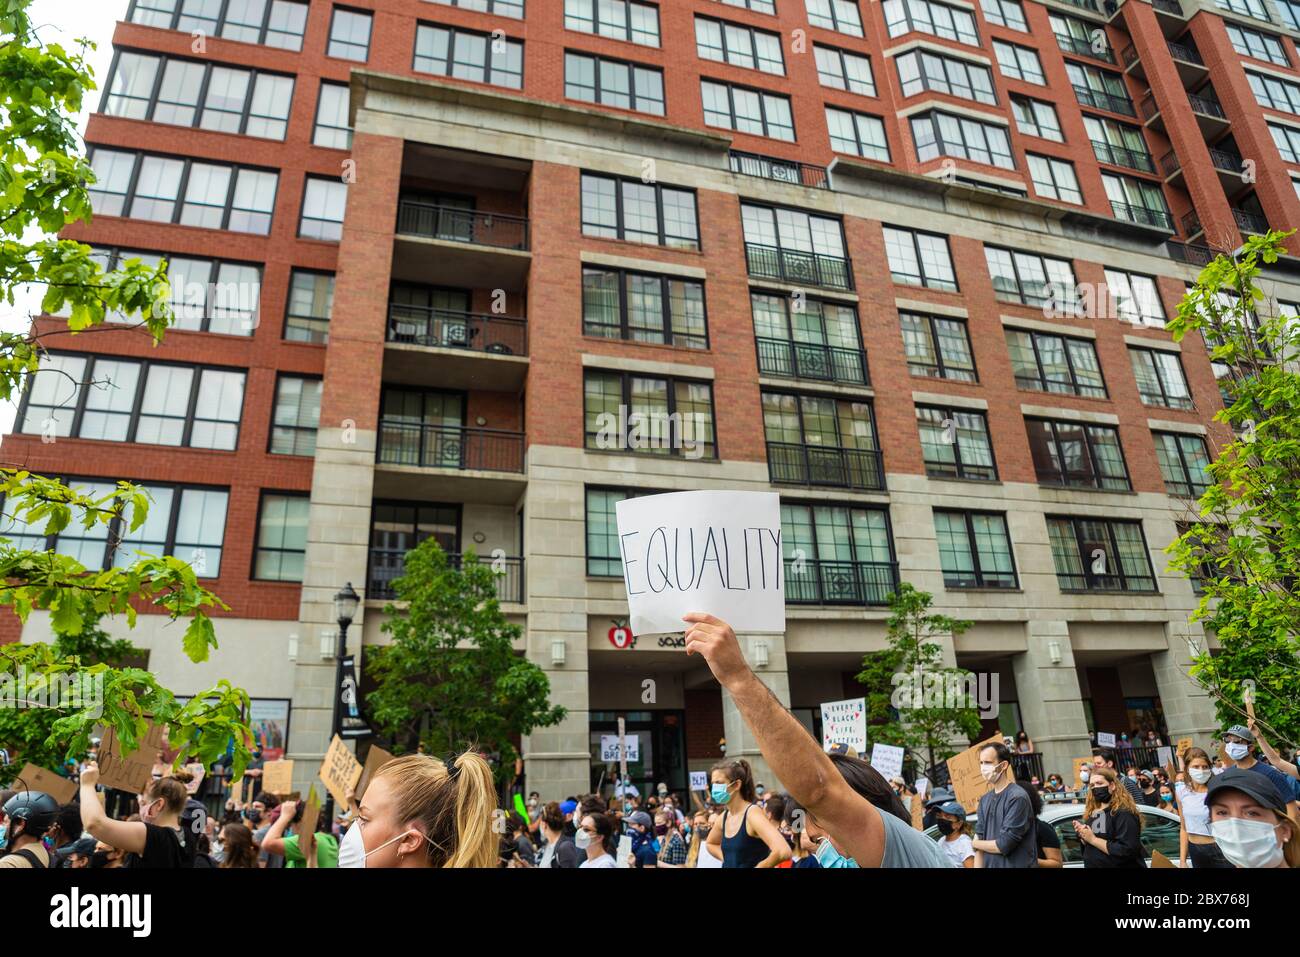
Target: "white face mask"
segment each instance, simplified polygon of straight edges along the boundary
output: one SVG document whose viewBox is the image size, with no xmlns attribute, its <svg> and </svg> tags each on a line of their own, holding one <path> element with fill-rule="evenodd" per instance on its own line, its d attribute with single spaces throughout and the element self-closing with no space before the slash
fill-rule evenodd
<svg viewBox="0 0 1300 957">
<path fill-rule="evenodd" d="M 993 784 L 1000 776 L 1000 762 L 992 764 L 985 764 L 981 763 L 980 768 L 981 773 L 985 781 Z"/>
<path fill-rule="evenodd" d="M 418 834 L 435 847 L 440 846 L 426 835 L 413 828 L 401 832 L 379 846 L 367 851 L 362 837 L 360 824 L 359 820 L 351 825 L 340 842 L 337 867 L 342 868 L 366 868 L 366 858 L 412 833 Z"/>
<path fill-rule="evenodd" d="M 1198 784 L 1204 784 L 1212 778 L 1213 774 L 1212 770 L 1207 768 L 1191 768 L 1188 772 L 1193 781 Z"/>
<path fill-rule="evenodd" d="M 1090 772 L 1087 770 L 1080 770 L 1080 779 L 1082 783 L 1086 784 L 1090 777 Z"/>
<path fill-rule="evenodd" d="M 1271 825 L 1266 822 L 1227 818 L 1210 822 L 1210 829 L 1217 845 L 1227 859 L 1237 867 L 1248 868 L 1266 868 L 1278 866 L 1283 857 L 1283 850 L 1276 833 L 1278 825 Z"/>
<path fill-rule="evenodd" d="M 1248 745 L 1241 743 L 1230 743 L 1225 746 L 1225 750 L 1229 757 L 1236 761 L 1244 759 L 1247 755 L 1249 751 Z"/>
<path fill-rule="evenodd" d="M 581 850 L 585 850 L 591 845 L 592 841 L 591 835 L 586 831 L 580 828 L 576 832 L 574 837 L 576 847 Z"/>
</svg>

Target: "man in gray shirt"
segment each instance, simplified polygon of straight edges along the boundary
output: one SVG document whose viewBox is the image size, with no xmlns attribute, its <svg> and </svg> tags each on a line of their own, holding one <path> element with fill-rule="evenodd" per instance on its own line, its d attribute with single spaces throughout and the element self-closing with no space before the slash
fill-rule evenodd
<svg viewBox="0 0 1300 957">
<path fill-rule="evenodd" d="M 977 812 L 976 840 L 972 842 L 976 855 L 975 867 L 980 868 L 1025 868 L 1038 866 L 1036 822 L 1029 797 L 1013 779 L 1010 750 L 1000 742 L 986 746 L 980 753 L 981 774 L 994 788 L 980 798 Z"/>
</svg>

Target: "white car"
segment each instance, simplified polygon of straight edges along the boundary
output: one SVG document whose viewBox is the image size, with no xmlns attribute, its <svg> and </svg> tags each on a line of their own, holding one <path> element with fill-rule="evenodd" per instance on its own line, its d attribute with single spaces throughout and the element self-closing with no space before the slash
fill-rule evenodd
<svg viewBox="0 0 1300 957">
<path fill-rule="evenodd" d="M 1158 850 L 1176 866 L 1179 861 L 1180 819 L 1178 815 L 1162 808 L 1140 806 L 1138 810 L 1142 823 L 1141 841 L 1146 853 L 1146 865 L 1151 867 L 1152 850 Z M 1040 819 L 1052 826 L 1060 841 L 1065 868 L 1082 868 L 1083 864 L 1080 840 L 1075 833 L 1073 822 L 1082 819 L 1084 804 L 1053 803 L 1044 805 Z M 933 840 L 940 840 L 938 827 L 930 827 L 924 833 Z M 971 814 L 967 818 L 973 829 L 978 815 Z"/>
</svg>

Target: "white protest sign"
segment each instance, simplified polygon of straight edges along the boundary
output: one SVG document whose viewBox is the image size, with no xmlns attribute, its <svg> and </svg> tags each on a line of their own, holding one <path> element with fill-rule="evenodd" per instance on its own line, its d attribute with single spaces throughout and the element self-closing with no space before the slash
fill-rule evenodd
<svg viewBox="0 0 1300 957">
<path fill-rule="evenodd" d="M 904 748 L 879 743 L 873 745 L 870 763 L 886 780 L 896 777 L 901 777 L 904 757 Z"/>
<path fill-rule="evenodd" d="M 692 771 L 689 776 L 690 778 L 690 791 L 707 791 L 710 789 L 708 773 L 703 771 Z"/>
<path fill-rule="evenodd" d="M 927 777 L 923 776 L 918 776 L 915 780 L 913 787 L 919 797 L 924 800 L 929 788 L 929 781 Z"/>
<path fill-rule="evenodd" d="M 845 744 L 853 748 L 861 755 L 867 748 L 866 731 L 865 698 L 857 698 L 840 701 L 821 703 L 823 748 L 827 749 L 833 744 Z"/>
<path fill-rule="evenodd" d="M 616 508 L 622 565 L 629 605 L 631 631 L 638 636 L 684 632 L 682 616 L 691 611 L 705 612 L 727 621 L 737 633 L 752 632 L 782 633 L 785 629 L 784 574 L 779 495 L 765 492 L 695 491 L 637 497 L 618 502 Z"/>
<path fill-rule="evenodd" d="M 619 737 L 616 733 L 612 735 L 601 735 L 601 760 L 607 762 L 616 762 L 620 760 L 619 745 Z M 639 739 L 637 735 L 626 735 L 627 751 L 626 759 L 630 762 L 640 761 L 639 752 Z"/>
<path fill-rule="evenodd" d="M 1116 736 L 1112 733 L 1097 732 L 1097 744 L 1099 747 L 1114 748 L 1116 744 Z"/>
<path fill-rule="evenodd" d="M 1162 767 L 1171 764 L 1173 760 L 1174 753 L 1172 748 L 1167 746 L 1158 748 L 1158 762 Z"/>
</svg>

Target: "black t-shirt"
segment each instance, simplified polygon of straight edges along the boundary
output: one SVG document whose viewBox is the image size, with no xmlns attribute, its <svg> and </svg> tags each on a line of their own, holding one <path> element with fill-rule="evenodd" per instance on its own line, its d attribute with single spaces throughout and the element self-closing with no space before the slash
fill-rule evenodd
<svg viewBox="0 0 1300 957">
<path fill-rule="evenodd" d="M 124 866 L 128 868 L 180 868 L 189 866 L 186 857 L 179 833 L 173 828 L 144 823 L 146 830 L 144 852 L 140 854 L 131 853 L 127 855 Z"/>
<path fill-rule="evenodd" d="M 1111 812 L 1107 810 L 1096 812 L 1087 822 L 1098 836 L 1107 841 L 1107 850 L 1104 852 L 1088 843 L 1082 843 L 1082 856 L 1085 868 L 1146 868 L 1144 849 L 1140 841 L 1141 825 L 1138 815 L 1128 811 Z"/>
<path fill-rule="evenodd" d="M 1047 822 L 1041 819 L 1037 819 L 1036 828 L 1038 840 L 1039 857 L 1044 858 L 1043 850 L 1049 848 L 1060 850 L 1061 844 L 1055 828 Z"/>
</svg>

